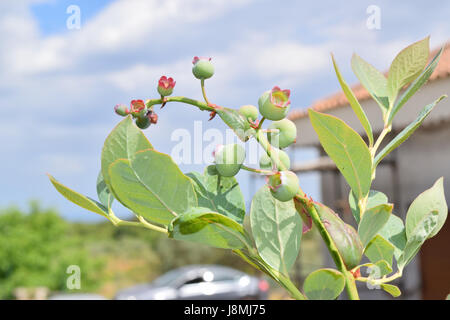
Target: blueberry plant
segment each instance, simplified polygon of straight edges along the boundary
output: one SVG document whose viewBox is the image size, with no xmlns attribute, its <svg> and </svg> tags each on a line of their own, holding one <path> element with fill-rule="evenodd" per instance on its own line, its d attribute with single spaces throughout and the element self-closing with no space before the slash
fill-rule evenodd
<svg viewBox="0 0 450 320">
<path fill-rule="evenodd" d="M 98 202 L 66 187 L 50 176 L 51 183 L 66 198 L 79 206 L 103 216 L 117 226 L 138 226 L 162 233 L 173 239 L 197 242 L 219 248 L 229 249 L 253 266 L 272 278 L 296 299 L 336 299 L 345 288 L 349 299 L 359 299 L 356 281 L 364 282 L 382 289 L 396 297 L 400 295 L 400 290 L 390 282 L 402 276 L 403 270 L 418 252 L 424 241 L 436 235 L 445 222 L 448 211 L 443 188 L 443 178 L 438 179 L 432 187 L 418 196 L 409 207 L 405 222 L 393 213 L 394 207 L 383 192 L 370 189 L 378 164 L 416 130 L 444 96 L 426 106 L 416 119 L 388 143 L 381 144 L 391 130 L 394 117 L 403 106 L 427 81 L 438 63 L 442 50 L 427 64 L 429 56 L 429 37 L 406 47 L 394 58 L 387 77 L 357 55 L 353 56 L 351 63 L 354 73 L 380 107 L 385 126 L 375 141 L 369 120 L 354 94 L 343 78 L 333 57 L 332 61 L 338 80 L 349 103 L 365 130 L 366 141 L 341 119 L 309 109 L 309 117 L 323 148 L 336 165 L 350 187 L 349 203 L 357 225 L 357 229 L 344 222 L 335 212 L 324 204 L 315 201 L 302 191 L 297 175 L 290 170 L 290 159 L 284 149 L 297 140 L 297 127 L 286 117 L 290 108 L 290 91 L 276 87 L 263 93 L 258 101 L 258 108 L 247 104 L 236 110 L 211 103 L 205 94 L 205 81 L 214 75 L 214 67 L 210 58 L 194 58 L 192 72 L 200 81 L 204 102 L 181 96 L 171 96 L 176 82 L 171 78 L 161 77 L 157 87 L 160 98 L 146 100 L 132 100 L 130 108 L 119 104 L 114 111 L 124 118 L 112 131 L 105 141 L 101 156 L 101 169 L 97 181 Z M 183 103 L 211 113 L 211 119 L 218 115 L 244 142 L 255 138 L 265 152 L 260 161 L 260 168 L 251 168 L 243 164 L 246 157 L 246 151 L 240 144 L 219 145 L 214 152 L 215 163 L 207 167 L 203 173 L 195 172 L 183 174 L 171 157 L 155 150 L 141 130 L 157 123 L 156 106 L 174 102 Z M 289 279 L 289 271 L 298 256 L 302 234 L 314 227 L 318 230 L 336 265 L 336 269 L 326 268 L 314 271 L 305 280 L 302 288 L 297 288 Z M 255 193 L 249 213 L 251 231 L 244 228 L 243 222 L 246 211 L 244 199 L 235 176 L 242 169 L 266 176 L 266 183 Z M 136 221 L 120 220 L 110 207 L 115 199 L 136 215 Z M 377 270 L 364 277 L 359 270 L 363 267 Z M 261 126 L 268 120 L 273 122 L 265 129 Z M 367 257 L 367 263 L 362 263 L 363 255 Z"/>
</svg>

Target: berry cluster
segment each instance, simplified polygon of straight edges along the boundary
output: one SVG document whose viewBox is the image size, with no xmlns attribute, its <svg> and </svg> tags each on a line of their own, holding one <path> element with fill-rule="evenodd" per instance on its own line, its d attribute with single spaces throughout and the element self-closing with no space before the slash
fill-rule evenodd
<svg viewBox="0 0 450 320">
<path fill-rule="evenodd" d="M 267 135 L 267 139 L 270 144 L 269 149 L 260 159 L 260 170 L 251 170 L 266 174 L 269 187 L 273 196 L 280 201 L 291 201 L 299 189 L 297 176 L 290 170 L 290 159 L 286 152 L 281 150 L 296 142 L 297 130 L 295 124 L 291 121 L 285 118 L 290 108 L 290 90 L 283 90 L 276 86 L 271 90 L 264 92 L 258 100 L 258 107 L 251 105 L 245 105 L 239 108 L 239 113 L 249 124 L 254 130 L 264 130 L 260 127 L 265 119 L 273 121 L 265 131 Z M 243 165 L 246 156 L 245 148 L 237 144 L 219 145 L 214 153 L 215 163 L 218 174 L 225 177 L 234 177 L 242 168 L 247 168 Z M 117 105 L 114 110 L 118 115 L 123 116 L 131 115 L 135 120 L 136 125 L 142 129 L 146 129 L 152 124 L 156 124 L 158 117 L 154 110 L 150 100 L 146 103 L 142 100 L 133 100 L 129 109 L 123 105 Z M 193 60 L 192 74 L 202 82 L 202 89 L 207 105 L 214 108 L 216 106 L 209 103 L 204 92 L 204 81 L 214 76 L 214 66 L 209 58 L 195 56 Z M 161 97 L 162 107 L 169 100 L 165 97 L 172 95 L 176 82 L 170 77 L 162 76 L 158 82 L 157 90 Z M 213 108 L 212 114 L 216 115 Z M 258 120 L 260 113 L 262 118 Z"/>
<path fill-rule="evenodd" d="M 131 115 L 135 121 L 136 125 L 141 129 L 146 129 L 152 124 L 156 124 L 158 120 L 158 115 L 153 111 L 153 106 L 149 107 L 147 105 L 143 100 L 132 100 L 129 108 L 124 105 L 116 105 L 114 109 L 116 113 L 121 116 L 126 116 Z M 162 100 L 164 101 L 166 96 L 171 95 L 175 86 L 176 82 L 170 77 L 162 76 L 158 82 L 157 90 L 160 95 Z"/>
</svg>

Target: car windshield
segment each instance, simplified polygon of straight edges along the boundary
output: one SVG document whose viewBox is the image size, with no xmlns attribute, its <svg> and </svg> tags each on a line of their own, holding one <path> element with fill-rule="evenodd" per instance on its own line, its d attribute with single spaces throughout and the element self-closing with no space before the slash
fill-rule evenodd
<svg viewBox="0 0 450 320">
<path fill-rule="evenodd" d="M 165 286 L 169 286 L 176 281 L 180 277 L 182 273 L 181 274 L 180 270 L 173 270 L 168 272 L 156 279 L 152 282 L 152 285 L 160 287 Z"/>
</svg>

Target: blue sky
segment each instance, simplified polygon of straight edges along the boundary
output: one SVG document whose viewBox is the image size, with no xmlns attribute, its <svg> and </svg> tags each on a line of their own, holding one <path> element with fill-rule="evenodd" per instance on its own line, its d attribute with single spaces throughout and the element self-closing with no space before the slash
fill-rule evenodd
<svg viewBox="0 0 450 320">
<path fill-rule="evenodd" d="M 43 204 L 59 208 L 64 216 L 71 219 L 97 221 L 94 214 L 80 210 L 57 194 L 44 174 L 50 172 L 60 181 L 87 195 L 95 196 L 95 180 L 100 167 L 100 153 L 104 139 L 119 119 L 111 110 L 116 103 L 129 103 L 130 99 L 156 97 L 155 85 L 162 74 L 174 77 L 177 81 L 176 94 L 201 99 L 199 85 L 191 73 L 191 59 L 196 55 L 213 57 L 217 74 L 207 82 L 208 94 L 216 104 L 235 107 L 245 104 L 256 104 L 260 94 L 276 85 L 291 89 L 292 108 L 305 108 L 315 100 L 338 90 L 338 85 L 331 67 L 329 53 L 333 51 L 348 83 L 356 82 L 349 65 L 352 53 L 356 52 L 379 68 L 385 70 L 399 49 L 430 34 L 432 48 L 450 39 L 450 24 L 448 18 L 450 2 L 396 1 L 337 1 L 201 0 L 93 0 L 89 1 L 1 0 L 0 5 L 0 142 L 2 149 L 0 184 L 0 206 L 14 204 L 25 206 L 30 199 L 39 199 Z M 174 129 L 184 128 L 192 132 L 194 121 L 207 119 L 208 114 L 180 105 L 169 105 L 161 111 L 159 124 L 145 132 L 155 147 L 163 152 L 170 153 L 176 142 L 169 139 Z M 378 31 L 366 28 L 367 8 L 370 4 L 380 7 L 381 27 Z M 81 29 L 67 30 L 68 5 L 78 5 L 81 12 Z M 303 189 L 314 196 L 319 198 L 317 177 L 301 177 Z M 213 128 L 224 130 L 225 126 L 216 119 L 203 123 L 204 129 Z M 248 176 L 240 173 L 243 191 L 250 199 Z M 200 170 L 202 166 L 182 165 L 183 171 Z M 312 157 L 313 153 L 301 153 L 296 160 Z M 126 210 L 118 209 L 119 214 L 126 214 Z"/>
</svg>

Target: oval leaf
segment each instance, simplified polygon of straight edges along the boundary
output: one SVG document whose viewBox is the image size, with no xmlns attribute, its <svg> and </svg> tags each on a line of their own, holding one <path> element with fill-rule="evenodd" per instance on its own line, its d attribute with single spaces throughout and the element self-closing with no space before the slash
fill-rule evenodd
<svg viewBox="0 0 450 320">
<path fill-rule="evenodd" d="M 193 185 L 190 179 L 183 174 L 178 167 L 169 156 L 151 149 L 136 153 L 131 160 L 123 159 L 116 160 L 110 167 L 109 174 L 111 179 L 111 183 L 120 202 L 131 210 L 149 220 L 158 223 L 166 225 L 175 217 L 191 208 L 197 206 L 197 201 Z"/>
<path fill-rule="evenodd" d="M 407 237 L 407 242 L 404 250 L 402 255 L 399 259 L 398 264 L 398 268 L 401 270 L 413 259 L 426 239 L 430 238 L 437 226 L 439 221 L 439 213 L 435 210 L 424 215 L 420 221 L 416 224 L 414 228 Z"/>
<path fill-rule="evenodd" d="M 131 116 L 128 116 L 118 124 L 112 131 L 106 139 L 102 150 L 101 159 L 101 170 L 105 183 L 112 192 L 115 193 L 110 183 L 109 168 L 112 163 L 119 159 L 126 159 L 130 160 L 133 155 L 140 151 L 149 149 L 153 149 L 153 147 L 143 133 L 133 122 Z"/>
<path fill-rule="evenodd" d="M 358 79 L 381 108 L 383 115 L 387 113 L 389 106 L 387 87 L 387 79 L 383 74 L 370 64 L 364 60 L 356 54 L 354 54 L 351 61 L 351 65 L 354 72 Z"/>
<path fill-rule="evenodd" d="M 259 253 L 263 260 L 273 268 L 287 275 L 289 270 L 295 262 L 299 252 L 302 233 L 302 222 L 300 217 L 297 213 L 293 201 L 283 202 L 276 200 L 271 194 L 267 186 L 263 186 L 255 195 L 252 201 L 250 213 L 250 220 L 252 232 Z"/>
<path fill-rule="evenodd" d="M 404 86 L 418 77 L 426 65 L 429 55 L 429 37 L 412 44 L 401 51 L 394 59 L 390 67 L 388 77 L 388 89 L 390 100 L 393 101 L 397 95 L 398 91 Z"/>
<path fill-rule="evenodd" d="M 406 234 L 404 225 L 402 220 L 398 217 L 393 214 L 391 214 L 388 221 L 384 226 L 379 232 L 382 237 L 390 242 L 394 247 L 394 255 L 397 261 L 402 253 L 405 247 L 406 243 Z"/>
<path fill-rule="evenodd" d="M 387 222 L 391 213 L 393 208 L 393 204 L 381 204 L 366 211 L 363 216 L 359 225 L 358 229 L 358 233 L 362 242 L 364 247 L 368 244 L 383 227 Z"/>
<path fill-rule="evenodd" d="M 396 114 L 407 101 L 426 83 L 434 71 L 438 63 L 444 49 L 442 47 L 418 78 L 415 79 L 395 104 L 392 110 L 389 115 L 388 123 L 390 124 Z"/>
<path fill-rule="evenodd" d="M 419 195 L 411 204 L 407 212 L 405 228 L 406 226 L 406 236 L 408 240 L 415 231 L 416 227 L 425 217 L 429 212 L 436 211 L 438 214 L 438 220 L 436 228 L 429 236 L 430 238 L 436 235 L 444 224 L 448 214 L 448 209 L 444 192 L 443 177 L 439 178 L 433 186 Z"/>
<path fill-rule="evenodd" d="M 332 269 L 320 269 L 315 271 L 308 275 L 304 282 L 303 288 L 304 292 L 308 299 L 315 300 L 333 300 L 337 298 L 343 290 L 345 286 L 345 279 L 342 273 L 336 270 Z"/>
<path fill-rule="evenodd" d="M 108 218 L 108 209 L 98 202 L 87 197 L 67 187 L 60 183 L 50 175 L 48 175 L 51 182 L 58 192 L 62 195 L 68 200 L 77 205 L 85 209 L 90 211 L 101 215 Z"/>
<path fill-rule="evenodd" d="M 401 291 L 400 290 L 397 286 L 389 284 L 381 284 L 381 288 L 385 291 L 390 294 L 395 298 L 400 296 L 401 295 Z"/>
<path fill-rule="evenodd" d="M 238 183 L 234 177 L 225 177 L 215 174 L 214 170 L 211 170 L 213 166 L 211 166 L 206 168 L 203 175 L 197 172 L 188 173 L 187 176 L 193 180 L 195 189 L 197 195 L 198 203 L 200 207 L 210 208 L 212 211 L 220 213 L 233 219 L 242 225 L 244 218 L 246 209 L 245 206 L 245 201 Z"/>
<path fill-rule="evenodd" d="M 173 220 L 168 227 L 169 237 L 174 239 L 195 242 L 209 245 L 218 248 L 239 249 L 245 246 L 247 242 L 245 233 L 243 227 L 234 220 L 215 212 L 213 212 L 208 208 L 195 207 L 191 209 L 187 212 Z"/>
<path fill-rule="evenodd" d="M 329 233 L 339 252 L 348 270 L 353 268 L 358 265 L 361 260 L 363 252 L 363 246 L 359 237 L 355 229 L 351 226 L 343 222 L 335 212 L 325 205 L 318 203 L 313 203 L 321 220 Z"/>
<path fill-rule="evenodd" d="M 96 185 L 97 193 L 98 197 L 101 203 L 107 208 L 111 208 L 114 197 L 107 186 L 103 178 L 101 171 L 100 170 L 97 180 L 97 187 Z"/>
<path fill-rule="evenodd" d="M 368 196 L 366 207 L 366 211 L 367 210 L 382 204 L 387 204 L 388 200 L 387 196 L 383 193 L 378 191 L 372 190 L 370 190 Z M 350 191 L 349 196 L 349 205 L 351 209 L 353 215 L 358 225 L 360 222 L 360 209 L 358 205 L 358 200 L 352 191 Z"/>
<path fill-rule="evenodd" d="M 380 235 L 376 235 L 367 246 L 364 252 L 369 259 L 372 263 L 376 263 L 381 260 L 386 261 L 392 267 L 392 259 L 394 252 L 394 246 L 388 241 L 381 236 Z"/>
<path fill-rule="evenodd" d="M 362 199 L 368 194 L 371 183 L 371 168 L 372 159 L 368 147 L 360 136 L 344 122 L 336 117 L 317 112 L 309 108 L 309 114 L 311 122 L 315 130 L 319 137 L 320 142 L 326 152 L 335 163 L 338 168 L 343 175 L 358 199 Z"/>
<path fill-rule="evenodd" d="M 360 121 L 369 139 L 369 144 L 372 145 L 374 140 L 373 137 L 372 128 L 368 119 L 364 111 L 361 106 L 350 87 L 348 85 L 343 78 L 337 65 L 333 55 L 332 54 L 332 59 L 334 68 L 338 79 L 344 93 L 350 105 Z"/>
</svg>

